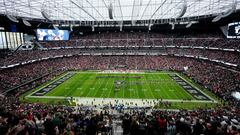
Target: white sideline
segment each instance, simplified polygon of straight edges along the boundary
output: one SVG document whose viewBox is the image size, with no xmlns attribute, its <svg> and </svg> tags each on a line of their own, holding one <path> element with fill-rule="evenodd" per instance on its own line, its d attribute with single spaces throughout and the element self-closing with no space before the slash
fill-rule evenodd
<svg viewBox="0 0 240 135">
<path fill-rule="evenodd" d="M 115 104 L 123 104 L 127 106 L 136 106 L 136 105 L 140 107 L 153 106 L 157 104 L 160 100 L 154 99 L 136 99 L 118 98 L 96 98 L 78 97 L 71 97 L 53 96 L 28 96 L 25 98 L 39 98 L 56 99 L 64 99 L 71 100 L 69 99 L 73 98 L 73 102 L 74 102 L 79 105 L 83 104 L 86 105 L 97 105 L 110 104 L 108 103 Z M 188 103 L 186 102 L 193 103 L 218 103 L 213 101 L 197 100 L 183 100 L 167 99 L 163 99 L 160 101 L 167 102 L 177 102 Z"/>
</svg>

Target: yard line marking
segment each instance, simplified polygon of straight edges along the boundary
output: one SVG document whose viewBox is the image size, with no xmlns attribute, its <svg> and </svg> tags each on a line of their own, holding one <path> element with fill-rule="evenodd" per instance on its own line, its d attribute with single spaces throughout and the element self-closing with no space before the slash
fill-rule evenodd
<svg viewBox="0 0 240 135">
<path fill-rule="evenodd" d="M 94 92 L 95 88 L 95 87 L 93 87 L 92 86 L 94 86 L 96 85 L 94 84 L 98 83 L 96 81 L 92 84 L 93 85 L 90 87 L 93 88 L 94 88 L 94 89 L 93 89 L 89 91 L 88 91 L 87 95 L 86 96 L 87 98 L 88 96 L 91 92 L 90 91 L 93 91 Z M 89 78 L 94 77 L 94 75 L 93 75 Z M 96 89 L 95 94 L 97 91 Z M 93 95 L 93 97 L 94 97 L 94 96 Z"/>
<path fill-rule="evenodd" d="M 104 95 L 103 98 L 106 98 L 107 96 L 106 91 L 107 93 L 108 89 L 109 88 L 103 88 L 103 90 L 102 94 Z M 110 78 L 108 78 L 106 83 L 105 86 L 107 87 L 109 82 Z"/>
<path fill-rule="evenodd" d="M 109 90 L 106 88 L 101 89 L 104 91 L 105 91 Z"/>
<path fill-rule="evenodd" d="M 80 95 L 83 95 L 84 92 L 82 91 L 81 90 Z"/>
<path fill-rule="evenodd" d="M 186 96 L 181 94 L 183 93 L 180 91 L 181 92 L 175 93 L 174 92 L 173 96 L 178 99 Z M 170 75 L 167 76 L 170 77 L 172 81 L 171 83 L 175 83 L 174 84 L 175 87 L 173 88 L 179 87 L 180 88 L 178 83 L 173 79 L 172 79 Z M 168 85 L 167 84 L 167 88 L 171 89 L 172 88 Z M 180 93 L 180 94 L 183 96 L 179 97 L 180 96 L 176 95 Z M 174 89 L 173 91 L 175 91 Z M 176 74 L 175 73 L 175 75 L 176 75 Z M 184 90 L 185 92 L 185 89 Z M 168 94 L 168 93 L 167 92 L 167 94 Z M 191 97 L 192 97 L 192 96 L 191 95 Z"/>
<path fill-rule="evenodd" d="M 113 89 L 114 85 L 113 86 L 112 84 L 107 97 L 109 98 L 111 93 L 111 91 L 115 90 Z"/>
<path fill-rule="evenodd" d="M 140 98 L 139 92 L 140 88 L 139 90 L 137 85 L 134 87 L 136 87 L 136 91 L 135 91 L 137 94 L 138 98 Z M 140 86 L 139 85 L 139 87 L 140 87 Z"/>
<path fill-rule="evenodd" d="M 156 99 L 156 98 L 153 93 L 152 90 L 152 88 L 151 88 L 149 83 L 147 83 L 147 85 L 149 88 L 150 92 L 152 96 L 152 97 Z M 144 80 L 147 81 L 147 76 L 145 74 Z"/>
<path fill-rule="evenodd" d="M 164 96 L 168 96 L 163 98 L 167 98 L 167 99 L 172 97 L 170 96 L 169 95 L 166 91 L 165 89 L 161 91 L 161 93 L 165 93 Z M 156 78 L 160 80 L 163 79 L 163 75 L 161 78 L 160 76 L 155 74 L 154 76 L 156 76 Z M 164 79 L 165 81 L 165 76 Z"/>
<path fill-rule="evenodd" d="M 105 82 L 106 80 L 104 79 L 101 80 L 104 82 L 102 83 L 101 84 L 99 88 L 101 88 L 101 95 L 102 98 L 104 98 L 103 95 L 105 94 L 106 88 L 102 88 L 101 87 L 103 83 L 104 84 L 106 87 L 108 82 L 108 80 L 111 78 L 107 78 L 107 81 L 105 84 Z"/>
<path fill-rule="evenodd" d="M 90 91 L 91 90 L 85 89 L 89 87 L 84 87 L 84 86 L 84 82 L 85 84 L 87 80 L 93 76 L 91 73 L 90 75 L 86 76 L 87 75 L 83 76 L 83 77 L 82 81 L 81 86 L 85 88 L 83 90 L 83 96 L 86 91 L 89 92 L 87 93 L 86 94 L 87 97 Z"/>
</svg>

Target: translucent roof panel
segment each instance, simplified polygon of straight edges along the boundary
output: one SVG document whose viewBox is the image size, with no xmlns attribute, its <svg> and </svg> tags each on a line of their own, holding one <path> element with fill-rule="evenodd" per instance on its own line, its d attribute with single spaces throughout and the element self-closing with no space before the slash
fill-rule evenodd
<svg viewBox="0 0 240 135">
<path fill-rule="evenodd" d="M 207 15 L 211 14 L 216 15 L 234 8 L 239 9 L 240 7 L 238 4 L 240 0 L 0 0 L 0 14 L 6 14 L 16 16 L 33 18 L 44 19 L 42 15 L 41 11 L 43 11 L 53 20 L 63 20 L 86 21 L 108 21 L 112 20 L 116 21 L 135 20 L 148 20 L 163 19 L 183 17 L 191 17 L 198 16 Z M 114 19 L 110 19 L 111 13 L 113 18 Z"/>
</svg>

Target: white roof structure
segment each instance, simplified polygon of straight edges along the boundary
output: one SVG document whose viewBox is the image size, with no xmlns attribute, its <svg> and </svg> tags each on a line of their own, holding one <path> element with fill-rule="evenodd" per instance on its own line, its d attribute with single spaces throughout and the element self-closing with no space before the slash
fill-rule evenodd
<svg viewBox="0 0 240 135">
<path fill-rule="evenodd" d="M 188 18 L 193 17 L 204 16 L 209 17 L 209 15 L 216 16 L 220 14 L 230 14 L 234 12 L 240 8 L 239 4 L 240 0 L 0 0 L 0 14 L 15 16 L 26 18 L 39 19 L 46 19 L 46 17 L 52 20 L 83 21 L 126 21 L 149 20 L 153 20 L 179 18 Z"/>
</svg>

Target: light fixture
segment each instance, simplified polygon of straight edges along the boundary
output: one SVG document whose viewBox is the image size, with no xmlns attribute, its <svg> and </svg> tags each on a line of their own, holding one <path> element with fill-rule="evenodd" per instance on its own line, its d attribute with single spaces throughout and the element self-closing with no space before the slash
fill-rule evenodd
<svg viewBox="0 0 240 135">
<path fill-rule="evenodd" d="M 212 22 L 216 22 L 222 19 L 223 18 L 224 18 L 232 14 L 236 9 L 237 4 L 237 0 L 233 0 L 232 5 L 229 6 L 232 6 L 228 8 L 231 8 L 225 12 L 218 14 L 212 21 Z"/>
<path fill-rule="evenodd" d="M 73 25 L 70 25 L 69 27 L 70 31 L 73 31 Z"/>
<path fill-rule="evenodd" d="M 229 9 L 229 10 L 225 12 L 225 13 L 221 15 L 222 17 L 223 18 L 228 16 L 232 14 L 234 11 L 233 9 Z"/>
<path fill-rule="evenodd" d="M 212 22 L 216 22 L 220 20 L 221 20 L 222 16 L 220 13 L 219 15 L 215 17 L 212 21 Z"/>
<path fill-rule="evenodd" d="M 120 32 L 122 32 L 122 30 L 123 26 L 121 24 L 120 26 Z"/>
<path fill-rule="evenodd" d="M 151 28 L 153 24 L 149 24 L 148 27 L 148 31 L 151 31 Z"/>
<path fill-rule="evenodd" d="M 47 20 L 51 22 L 52 20 L 48 14 L 44 11 L 41 11 L 42 16 Z"/>
<path fill-rule="evenodd" d="M 113 19 L 113 7 L 111 2 L 108 8 L 109 18 L 112 19 Z"/>
<path fill-rule="evenodd" d="M 29 21 L 28 21 L 24 19 L 22 19 L 24 25 L 31 27 L 32 26 Z"/>
<path fill-rule="evenodd" d="M 53 27 L 55 30 L 59 30 L 59 28 L 55 25 L 53 25 Z"/>
<path fill-rule="evenodd" d="M 39 28 L 41 24 L 40 22 L 37 26 L 37 28 Z"/>
<path fill-rule="evenodd" d="M 171 30 L 174 30 L 175 28 L 175 23 L 169 23 L 171 26 Z"/>
<path fill-rule="evenodd" d="M 192 22 L 189 22 L 186 26 L 186 28 L 190 28 L 192 26 Z"/>
<path fill-rule="evenodd" d="M 16 23 L 20 22 L 19 21 L 18 19 L 17 21 L 17 18 L 13 16 L 9 15 L 6 15 L 8 19 Z"/>
<path fill-rule="evenodd" d="M 183 2 L 180 13 L 177 17 L 178 18 L 180 18 L 186 13 L 187 9 L 187 0 L 183 0 Z"/>
</svg>

